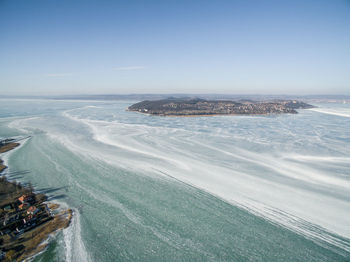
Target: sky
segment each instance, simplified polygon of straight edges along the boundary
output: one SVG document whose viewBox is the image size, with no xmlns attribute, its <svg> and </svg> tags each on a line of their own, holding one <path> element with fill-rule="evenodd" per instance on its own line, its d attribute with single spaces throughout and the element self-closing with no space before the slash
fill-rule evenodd
<svg viewBox="0 0 350 262">
<path fill-rule="evenodd" d="M 20 0 L 0 0 L 0 93 L 4 95 L 120 94 L 151 93 L 284 94 L 300 95 L 315 94 L 350 94 L 350 0 L 333 0 L 255 1 L 251 0 L 173 1 L 169 0 L 157 1 L 146 0 L 138 1 L 128 0 L 124 1 Z"/>
</svg>

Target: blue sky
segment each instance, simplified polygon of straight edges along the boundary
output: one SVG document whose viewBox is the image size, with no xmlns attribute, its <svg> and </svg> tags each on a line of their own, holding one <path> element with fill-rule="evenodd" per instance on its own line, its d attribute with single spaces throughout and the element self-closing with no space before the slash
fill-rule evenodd
<svg viewBox="0 0 350 262">
<path fill-rule="evenodd" d="M 223 1 L 167 1 L 72 1 L 0 0 L 0 93 L 10 95 L 102 94 L 157 93 L 218 93 L 243 94 L 350 94 L 350 0 L 284 1 Z"/>
</svg>

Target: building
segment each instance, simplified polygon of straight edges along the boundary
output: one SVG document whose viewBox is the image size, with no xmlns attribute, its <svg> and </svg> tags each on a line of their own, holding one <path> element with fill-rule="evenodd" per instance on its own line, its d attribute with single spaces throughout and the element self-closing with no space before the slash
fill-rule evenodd
<svg viewBox="0 0 350 262">
<path fill-rule="evenodd" d="M 17 199 L 22 203 L 29 202 L 33 201 L 33 197 L 30 195 L 23 195 Z"/>
<path fill-rule="evenodd" d="M 25 202 L 23 203 L 18 206 L 20 208 L 18 209 L 22 209 L 21 210 L 26 208 L 30 205 L 29 204 Z"/>
<path fill-rule="evenodd" d="M 39 211 L 39 209 L 37 207 L 33 206 L 32 206 L 28 208 L 27 213 L 27 214 L 34 215 L 38 213 Z"/>
</svg>

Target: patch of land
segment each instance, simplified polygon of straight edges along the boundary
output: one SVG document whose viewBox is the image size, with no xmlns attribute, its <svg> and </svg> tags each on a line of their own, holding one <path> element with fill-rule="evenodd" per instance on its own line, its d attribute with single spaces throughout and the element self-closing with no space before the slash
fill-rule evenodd
<svg viewBox="0 0 350 262">
<path fill-rule="evenodd" d="M 1 141 L 0 142 L 0 153 L 4 153 L 11 150 L 20 145 L 19 143 L 11 142 L 14 140 L 10 139 L 9 139 Z M 0 161 L 0 173 L 7 168 L 7 166 L 3 164 L 3 160 L 1 158 Z M 8 140 L 8 142 L 6 141 Z"/>
<path fill-rule="evenodd" d="M 11 142 L 9 143 L 5 143 L 4 145 L 0 145 L 0 153 L 3 153 L 11 150 L 20 145 L 19 143 Z"/>
<path fill-rule="evenodd" d="M 132 105 L 127 109 L 130 111 L 134 111 L 152 115 L 167 116 L 201 116 L 224 115 L 255 115 L 278 114 L 287 113 L 292 114 L 296 114 L 298 113 L 296 109 L 303 109 L 312 108 L 315 106 L 296 100 L 283 100 L 263 101 L 241 100 L 237 101 L 225 100 L 215 100 L 193 99 L 171 99 L 165 99 L 153 101 L 143 101 Z"/>
<path fill-rule="evenodd" d="M 50 235 L 60 230 L 69 226 L 72 216 L 72 210 L 68 210 L 58 211 L 58 204 L 46 203 L 47 197 L 43 194 L 34 193 L 31 185 L 27 186 L 23 186 L 15 181 L 9 181 L 3 175 L 0 179 L 0 261 L 22 261 L 35 255 L 45 249 L 47 245 L 46 241 Z M 18 146 L 20 144 L 2 140 L 0 143 L 0 152 L 6 152 Z"/>
<path fill-rule="evenodd" d="M 3 164 L 3 161 L 4 160 L 0 159 L 0 173 L 5 169 L 8 167 Z"/>
</svg>

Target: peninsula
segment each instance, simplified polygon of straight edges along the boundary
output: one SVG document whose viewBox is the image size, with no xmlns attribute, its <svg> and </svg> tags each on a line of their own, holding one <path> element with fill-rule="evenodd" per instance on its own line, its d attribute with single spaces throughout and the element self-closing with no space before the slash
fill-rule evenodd
<svg viewBox="0 0 350 262">
<path fill-rule="evenodd" d="M 0 153 L 4 153 L 13 149 L 18 146 L 19 146 L 19 143 L 13 142 L 16 140 L 12 139 L 5 139 L 0 141 Z M 0 159 L 0 173 L 7 168 L 3 163 L 3 161 L 4 160 Z"/>
<path fill-rule="evenodd" d="M 45 249 L 47 245 L 47 240 L 50 235 L 61 229 L 68 227 L 72 217 L 72 210 L 58 210 L 59 205 L 46 202 L 47 198 L 44 194 L 39 193 L 35 193 L 31 185 L 25 186 L 18 182 L 14 181 L 9 181 L 4 175 L 0 177 L 0 261 L 24 261 Z M 6 139 L 0 141 L 0 153 L 4 153 L 13 149 L 19 145 L 18 139 Z M 7 168 L 0 158 L 0 174 Z"/>
<path fill-rule="evenodd" d="M 293 114 L 297 114 L 296 109 L 303 109 L 312 108 L 315 106 L 296 100 L 281 100 L 263 101 L 241 100 L 236 101 L 226 100 L 215 100 L 193 99 L 184 99 L 168 98 L 170 99 L 165 99 L 153 101 L 143 101 L 132 105 L 128 107 L 128 111 L 134 111 L 152 115 L 167 116 L 199 116 L 222 115 L 255 115 L 278 114 L 286 113 Z"/>
</svg>

